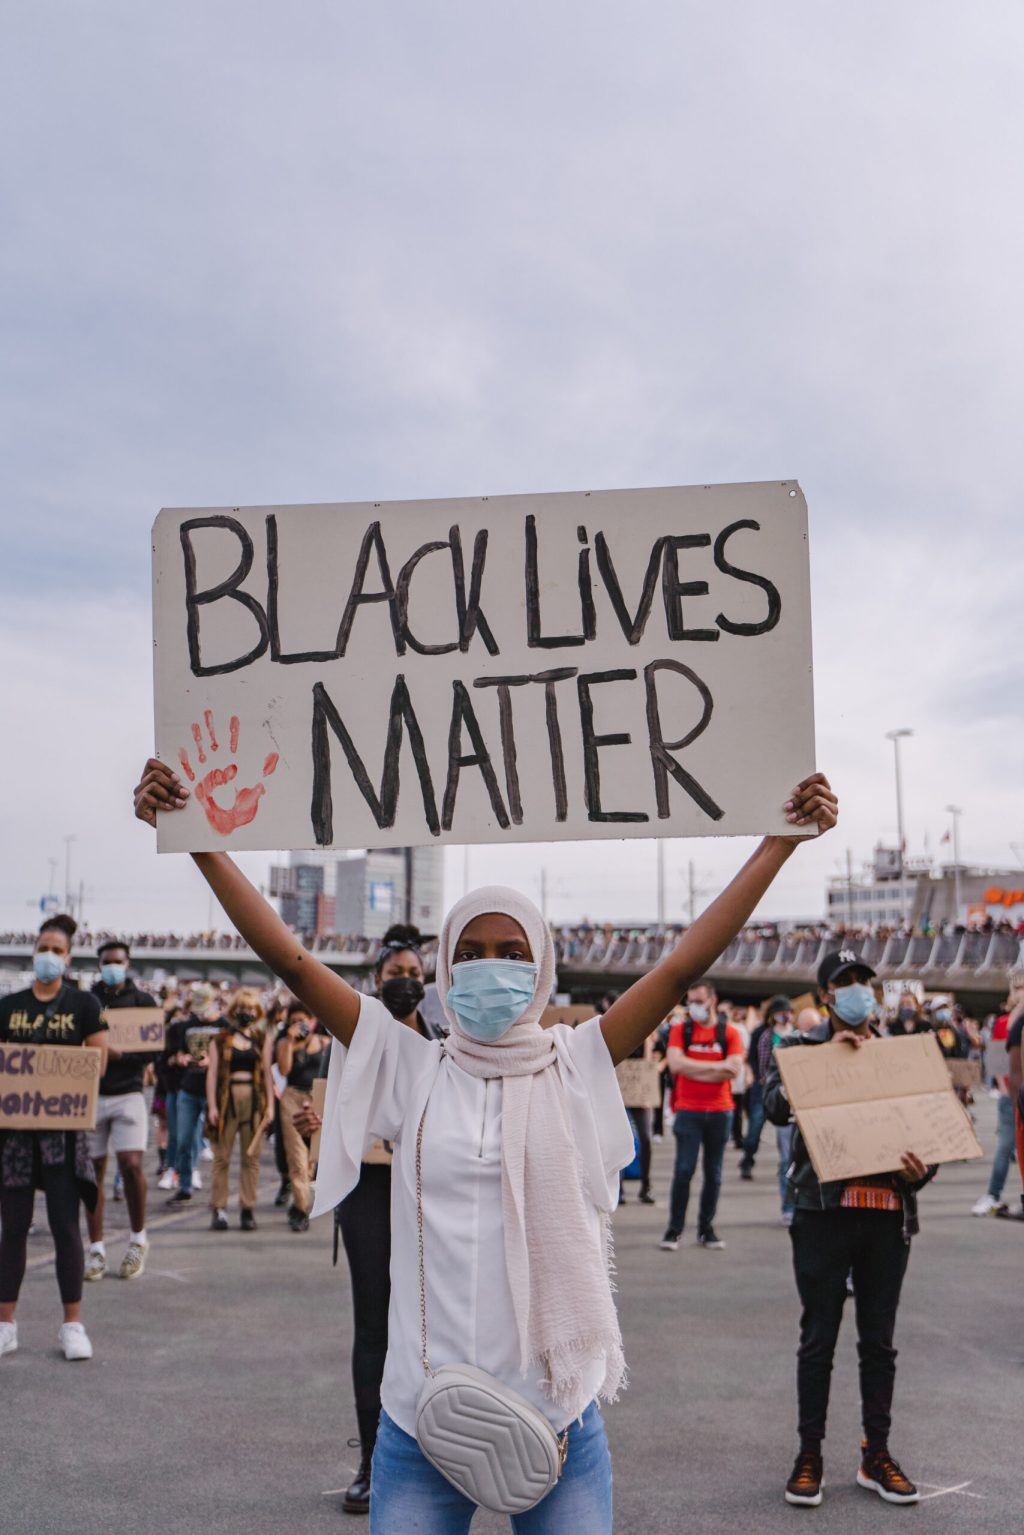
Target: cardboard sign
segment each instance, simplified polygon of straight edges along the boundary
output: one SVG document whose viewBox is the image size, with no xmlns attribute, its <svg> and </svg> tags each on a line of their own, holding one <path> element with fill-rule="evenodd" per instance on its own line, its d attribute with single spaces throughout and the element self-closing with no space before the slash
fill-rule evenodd
<svg viewBox="0 0 1024 1535">
<path fill-rule="evenodd" d="M 548 1028 L 558 1024 L 564 1024 L 574 1028 L 596 1016 L 597 1009 L 592 1005 L 571 1004 L 563 1005 L 549 1004 L 544 1010 L 540 1020 L 542 1028 Z"/>
<path fill-rule="evenodd" d="M 100 1073 L 101 1052 L 98 1048 L 8 1043 L 0 1045 L 0 1129 L 55 1129 L 73 1131 L 94 1129 Z"/>
<path fill-rule="evenodd" d="M 157 1052 L 163 1050 L 165 1039 L 165 1016 L 162 1008 L 113 1008 L 104 1012 L 103 1016 L 108 1025 L 108 1045 L 122 1053 Z"/>
<path fill-rule="evenodd" d="M 886 980 L 882 981 L 883 1003 L 886 1008 L 895 1012 L 904 993 L 910 993 L 915 997 L 919 1005 L 923 1004 L 925 999 L 925 990 L 922 982 L 917 978 L 907 980 Z"/>
<path fill-rule="evenodd" d="M 929 1034 L 889 1039 L 873 1039 L 859 1050 L 843 1043 L 780 1049 L 775 1052 L 780 1074 L 818 1179 L 827 1182 L 899 1170 L 903 1153 L 912 1152 L 929 1164 L 972 1159 L 983 1154 L 967 1113 L 954 1095 L 945 1061 L 935 1039 Z"/>
<path fill-rule="evenodd" d="M 952 1084 L 955 1089 L 964 1089 L 969 1090 L 980 1086 L 982 1081 L 981 1064 L 979 1060 L 966 1060 L 948 1059 L 946 1063 Z"/>
<path fill-rule="evenodd" d="M 814 749 L 806 503 L 795 481 L 755 484 L 389 503 L 161 511 L 153 532 L 156 750 L 192 788 L 187 809 L 158 817 L 160 850 L 268 849 L 793 833 L 782 808 L 795 783 L 814 769 Z M 749 772 L 749 742 L 757 741 L 758 771 Z"/>
<path fill-rule="evenodd" d="M 624 1104 L 627 1108 L 648 1109 L 656 1108 L 661 1101 L 663 1086 L 657 1061 L 645 1059 L 629 1059 L 622 1062 L 615 1068 Z"/>
<path fill-rule="evenodd" d="M 1016 1002 L 1024 992 L 1024 969 L 1018 969 L 1010 973 L 1009 980 L 1010 995 Z"/>
</svg>

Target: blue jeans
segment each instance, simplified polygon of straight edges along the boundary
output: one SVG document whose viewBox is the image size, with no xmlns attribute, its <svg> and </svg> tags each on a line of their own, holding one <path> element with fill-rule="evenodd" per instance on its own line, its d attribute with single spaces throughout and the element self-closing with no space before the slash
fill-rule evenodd
<svg viewBox="0 0 1024 1535">
<path fill-rule="evenodd" d="M 1013 1102 L 1007 1094 L 999 1098 L 997 1108 L 997 1143 L 993 1161 L 988 1192 L 993 1199 L 999 1200 L 1003 1192 L 1015 1143 L 1015 1118 Z"/>
<path fill-rule="evenodd" d="M 791 1216 L 795 1210 L 788 1184 L 787 1173 L 792 1157 L 792 1143 L 795 1125 L 790 1124 L 776 1128 L 776 1135 L 778 1154 L 778 1178 L 781 1206 L 783 1216 Z"/>
<path fill-rule="evenodd" d="M 740 1166 L 748 1171 L 753 1168 L 765 1120 L 764 1094 L 762 1085 L 754 1081 L 749 1089 L 748 1098 L 748 1130 L 743 1142 L 743 1155 Z"/>
<path fill-rule="evenodd" d="M 373 1457 L 369 1523 L 370 1535 L 467 1535 L 477 1506 L 450 1484 L 425 1458 L 415 1439 L 404 1432 L 382 1410 Z M 612 1535 L 612 1472 L 604 1421 L 595 1401 L 584 1410 L 582 1421 L 570 1425 L 568 1454 L 564 1470 L 555 1488 L 533 1510 L 511 1517 L 511 1529 L 520 1535 Z"/>
<path fill-rule="evenodd" d="M 201 1145 L 203 1125 L 205 1114 L 205 1100 L 185 1091 L 177 1093 L 176 1116 L 176 1164 L 179 1181 L 179 1191 L 192 1192 L 193 1163 L 198 1157 Z"/>
<path fill-rule="evenodd" d="M 702 1148 L 703 1152 L 703 1182 L 700 1201 L 698 1231 L 702 1235 L 712 1226 L 718 1203 L 725 1149 L 729 1138 L 732 1116 L 732 1110 L 714 1111 L 679 1110 L 674 1115 L 673 1129 L 676 1139 L 676 1156 L 671 1192 L 669 1227 L 678 1232 L 683 1232 L 691 1182 Z"/>
</svg>

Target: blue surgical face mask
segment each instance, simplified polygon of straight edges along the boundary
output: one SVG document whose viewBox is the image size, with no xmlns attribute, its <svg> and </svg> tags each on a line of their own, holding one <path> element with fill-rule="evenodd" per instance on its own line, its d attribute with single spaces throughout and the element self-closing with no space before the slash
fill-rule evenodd
<svg viewBox="0 0 1024 1535">
<path fill-rule="evenodd" d="M 855 1027 L 864 1023 L 875 1009 L 876 1001 L 872 987 L 863 983 L 856 983 L 836 988 L 833 1003 L 836 1013 L 843 1022 Z"/>
<path fill-rule="evenodd" d="M 934 1016 L 939 1023 L 947 1023 L 950 1018 L 950 1010 L 944 1006 L 936 1010 Z"/>
<path fill-rule="evenodd" d="M 106 963 L 101 965 L 100 970 L 102 981 L 109 987 L 115 988 L 123 985 L 127 977 L 127 965 L 123 963 Z"/>
<path fill-rule="evenodd" d="M 51 951 L 41 951 L 33 956 L 33 967 L 36 978 L 42 983 L 49 984 L 63 976 L 65 969 L 65 961 L 63 957 Z"/>
<path fill-rule="evenodd" d="M 533 962 L 482 959 L 462 962 L 453 967 L 447 1002 L 465 1033 L 483 1043 L 493 1043 L 504 1035 L 523 1014 L 534 998 L 539 967 Z"/>
<path fill-rule="evenodd" d="M 687 1004 L 687 1010 L 692 1021 L 699 1024 L 703 1024 L 707 1021 L 709 1014 L 709 1008 L 706 1004 L 696 1003 Z"/>
</svg>

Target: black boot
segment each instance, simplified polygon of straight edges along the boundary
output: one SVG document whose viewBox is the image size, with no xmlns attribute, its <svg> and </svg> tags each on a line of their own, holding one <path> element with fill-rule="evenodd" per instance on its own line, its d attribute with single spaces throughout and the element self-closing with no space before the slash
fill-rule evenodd
<svg viewBox="0 0 1024 1535">
<path fill-rule="evenodd" d="M 358 1444 L 361 1450 L 360 1463 L 355 1477 L 344 1496 L 343 1508 L 346 1513 L 361 1514 L 369 1512 L 370 1498 L 371 1465 L 379 1418 L 379 1409 L 356 1409 L 360 1438 L 349 1443 L 353 1445 Z"/>
<path fill-rule="evenodd" d="M 278 1192 L 275 1196 L 273 1203 L 275 1208 L 282 1208 L 289 1202 L 291 1188 L 289 1178 L 283 1178 Z"/>
</svg>

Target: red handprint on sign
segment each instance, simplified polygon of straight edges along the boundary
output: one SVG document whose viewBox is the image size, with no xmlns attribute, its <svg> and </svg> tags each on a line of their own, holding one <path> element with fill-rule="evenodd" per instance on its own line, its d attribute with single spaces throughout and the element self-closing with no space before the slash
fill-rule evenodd
<svg viewBox="0 0 1024 1535">
<path fill-rule="evenodd" d="M 254 820 L 265 789 L 264 782 L 236 790 L 233 804 L 229 807 L 220 806 L 213 797 L 214 791 L 230 783 L 237 777 L 238 767 L 233 761 L 224 767 L 212 766 L 198 783 L 187 750 L 181 747 L 178 759 L 188 780 L 196 784 L 195 793 L 205 812 L 209 825 L 223 837 Z M 194 722 L 191 728 L 198 762 L 203 767 L 207 762 L 207 751 L 200 726 Z M 211 710 L 205 710 L 204 715 L 210 753 L 218 753 L 220 748 Z M 232 758 L 237 752 L 240 724 L 237 716 L 231 716 L 229 723 L 229 748 Z M 262 773 L 264 779 L 272 775 L 278 765 L 279 757 L 275 751 L 265 758 Z"/>
</svg>

